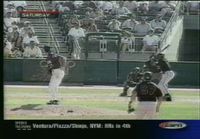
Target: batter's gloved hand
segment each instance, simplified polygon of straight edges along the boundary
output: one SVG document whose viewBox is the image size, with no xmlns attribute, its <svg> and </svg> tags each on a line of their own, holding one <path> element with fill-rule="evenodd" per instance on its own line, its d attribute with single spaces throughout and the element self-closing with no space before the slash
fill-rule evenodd
<svg viewBox="0 0 200 139">
<path fill-rule="evenodd" d="M 128 111 L 128 113 L 134 112 L 136 110 L 133 108 L 129 108 Z"/>
<path fill-rule="evenodd" d="M 48 74 L 52 74 L 52 69 L 48 69 Z"/>
<path fill-rule="evenodd" d="M 170 94 L 168 93 L 164 95 L 165 101 L 172 101 L 172 98 Z"/>
</svg>

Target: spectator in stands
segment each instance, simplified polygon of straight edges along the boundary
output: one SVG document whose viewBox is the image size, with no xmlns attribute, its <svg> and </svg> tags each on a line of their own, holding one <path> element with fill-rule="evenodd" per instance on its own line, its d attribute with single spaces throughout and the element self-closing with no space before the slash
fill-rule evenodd
<svg viewBox="0 0 200 139">
<path fill-rule="evenodd" d="M 164 20 L 162 20 L 162 15 L 158 14 L 155 19 L 154 19 L 151 21 L 150 22 L 151 28 L 155 30 L 155 29 L 159 29 L 163 31 L 164 31 L 164 30 L 166 26 L 166 21 Z"/>
<path fill-rule="evenodd" d="M 119 7 L 117 7 L 113 9 L 112 10 L 112 14 L 119 15 L 119 16 L 122 15 L 126 15 L 130 13 L 130 11 L 125 7 L 124 6 L 123 1 L 120 1 L 119 3 Z"/>
<path fill-rule="evenodd" d="M 117 31 L 122 29 L 120 29 L 121 23 L 121 22 L 116 19 L 113 19 L 109 22 L 108 27 L 110 30 L 111 31 Z"/>
<path fill-rule="evenodd" d="M 102 10 L 98 8 L 92 9 L 90 8 L 86 13 L 86 15 L 90 18 L 94 18 L 92 19 L 98 20 L 102 19 L 104 16 L 104 14 Z"/>
<path fill-rule="evenodd" d="M 34 29 L 31 25 L 30 21 L 26 21 L 25 20 L 24 25 L 20 30 L 20 36 L 24 37 L 23 38 L 27 36 L 28 36 L 29 31 L 30 32 L 35 33 Z"/>
<path fill-rule="evenodd" d="M 5 5 L 4 12 L 5 13 L 9 12 L 14 13 L 16 13 L 16 9 L 14 3 L 10 1 L 10 2 L 7 3 L 7 5 Z M 12 16 L 13 16 L 13 15 L 12 14 Z"/>
<path fill-rule="evenodd" d="M 68 34 L 68 35 L 73 37 L 77 39 L 82 38 L 80 37 L 85 37 L 85 33 L 83 29 L 80 27 L 80 23 L 79 22 L 74 24 L 75 26 L 72 28 L 70 30 Z"/>
<path fill-rule="evenodd" d="M 137 11 L 138 5 L 137 1 L 124 1 L 124 7 L 126 7 L 130 12 L 134 12 Z"/>
<path fill-rule="evenodd" d="M 98 32 L 97 25 L 95 24 L 95 20 L 91 20 L 93 19 L 89 20 L 88 26 L 86 30 L 88 32 Z"/>
<path fill-rule="evenodd" d="M 99 3 L 99 8 L 103 10 L 104 12 L 108 12 L 112 11 L 113 6 L 112 2 L 108 1 L 101 1 L 103 2 Z"/>
<path fill-rule="evenodd" d="M 16 20 L 16 19 L 12 17 L 12 12 L 7 12 L 4 19 L 4 24 L 7 30 L 8 30 L 8 28 L 12 27 L 12 23 L 17 21 Z"/>
<path fill-rule="evenodd" d="M 149 9 L 150 13 L 154 14 L 158 14 L 161 10 L 162 6 L 159 1 L 152 1 L 150 2 L 149 3 Z"/>
<path fill-rule="evenodd" d="M 25 47 L 29 44 L 31 43 L 29 42 L 33 40 L 35 44 L 39 44 L 39 42 L 37 36 L 35 36 L 33 32 L 28 32 L 28 35 L 23 38 L 23 42 L 22 42 L 24 47 Z"/>
<path fill-rule="evenodd" d="M 122 24 L 122 29 L 125 28 L 130 28 L 131 30 L 135 30 L 134 29 L 136 25 L 137 23 L 138 25 L 138 21 L 135 20 L 135 15 L 132 15 L 130 19 L 125 20 Z"/>
<path fill-rule="evenodd" d="M 14 48 L 15 46 L 20 35 L 19 36 L 19 32 L 18 25 L 17 27 L 16 25 L 12 27 L 12 32 L 10 32 L 7 34 L 8 40 L 11 40 L 11 43 Z"/>
<path fill-rule="evenodd" d="M 14 37 L 14 35 L 17 30 L 16 28 L 19 28 L 16 26 L 11 26 L 8 30 L 8 32 L 6 34 L 8 39 L 11 40 L 11 43 Z"/>
<path fill-rule="evenodd" d="M 200 2 L 198 1 L 190 1 L 186 2 L 186 10 L 188 15 L 190 12 L 194 12 L 198 13 L 200 10 Z"/>
<path fill-rule="evenodd" d="M 69 30 L 68 37 L 69 37 L 68 39 L 70 50 L 69 49 L 70 53 L 71 56 L 71 54 L 73 55 L 75 59 L 80 59 L 81 49 L 80 45 L 79 44 L 80 38 L 81 40 L 84 36 L 85 38 L 85 33 L 83 29 L 83 28 L 80 27 L 80 23 L 76 23 L 75 25 L 74 23 L 75 27 L 74 27 Z"/>
<path fill-rule="evenodd" d="M 77 7 L 78 9 L 79 4 L 75 3 L 77 2 L 71 1 L 62 1 L 63 5 L 62 3 L 63 7 L 67 7 L 71 10 L 69 11 L 75 11 L 76 9 Z M 79 0 L 79 2 L 80 2 L 80 1 Z"/>
<path fill-rule="evenodd" d="M 151 27 L 149 23 L 147 23 L 145 18 L 142 18 L 139 24 L 136 24 L 135 29 L 134 27 L 134 31 L 135 35 L 142 36 L 147 35 L 147 34 L 151 29 Z"/>
<path fill-rule="evenodd" d="M 58 3 L 56 6 L 56 8 L 59 12 L 63 12 L 70 11 L 70 8 L 66 6 L 62 3 Z"/>
<path fill-rule="evenodd" d="M 84 4 L 84 1 L 74 1 L 73 4 L 75 9 L 73 10 L 78 9 Z"/>
<path fill-rule="evenodd" d="M 143 47 L 142 51 L 156 51 L 156 49 L 158 45 L 159 41 L 159 37 L 156 35 L 155 35 L 153 30 L 151 30 L 148 32 L 148 36 L 147 34 L 143 39 Z"/>
<path fill-rule="evenodd" d="M 6 39 L 4 41 L 4 57 L 7 58 L 11 56 L 12 55 L 12 51 L 10 50 L 12 50 L 12 46 L 11 42 Z"/>
<path fill-rule="evenodd" d="M 97 7 L 96 3 L 93 1 L 84 1 L 81 7 L 87 7 L 92 9 L 96 9 Z"/>
<path fill-rule="evenodd" d="M 127 31 L 123 31 L 122 34 L 121 42 L 121 46 L 122 52 L 128 52 L 126 51 L 133 52 L 134 50 L 134 42 L 135 38 L 134 37 L 132 33 L 131 35 L 131 33 Z"/>
<path fill-rule="evenodd" d="M 41 50 L 36 44 L 34 40 L 31 40 L 30 42 L 30 46 L 25 48 L 24 55 L 25 58 L 42 58 L 43 56 L 42 55 L 42 51 Z"/>
<path fill-rule="evenodd" d="M 149 10 L 149 3 L 146 1 L 142 2 L 141 1 L 138 7 L 138 10 L 137 11 L 144 14 L 147 14 Z"/>
<path fill-rule="evenodd" d="M 176 5 L 176 2 L 170 1 L 164 1 L 160 2 L 161 6 L 161 10 L 160 14 L 163 16 L 167 15 L 171 15 L 175 9 Z"/>
<path fill-rule="evenodd" d="M 69 20 L 67 24 L 70 30 L 72 28 L 77 24 L 80 24 L 80 22 L 77 15 L 73 15 Z"/>
</svg>

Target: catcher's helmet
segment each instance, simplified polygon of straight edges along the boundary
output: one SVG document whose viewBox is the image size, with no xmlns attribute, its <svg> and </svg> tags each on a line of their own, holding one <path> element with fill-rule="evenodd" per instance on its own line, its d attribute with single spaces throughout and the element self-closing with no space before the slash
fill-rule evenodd
<svg viewBox="0 0 200 139">
<path fill-rule="evenodd" d="M 135 72 L 140 72 L 140 67 L 136 67 L 132 70 Z"/>
<path fill-rule="evenodd" d="M 49 51 L 50 53 L 50 47 L 46 45 L 44 47 L 44 51 L 48 53 Z"/>
<path fill-rule="evenodd" d="M 152 77 L 152 72 L 148 71 L 144 73 L 144 80 L 146 81 L 150 81 Z"/>
</svg>

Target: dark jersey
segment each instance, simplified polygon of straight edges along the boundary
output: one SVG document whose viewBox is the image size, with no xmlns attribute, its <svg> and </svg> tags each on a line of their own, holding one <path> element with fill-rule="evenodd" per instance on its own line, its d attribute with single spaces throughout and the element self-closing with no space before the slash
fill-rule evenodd
<svg viewBox="0 0 200 139">
<path fill-rule="evenodd" d="M 144 68 L 145 70 L 150 71 L 153 73 L 157 73 L 161 72 L 160 65 L 159 67 L 158 62 L 154 61 L 150 61 L 150 60 L 146 62 L 145 61 Z"/>
<path fill-rule="evenodd" d="M 161 71 L 163 71 L 163 72 L 171 70 L 171 67 L 169 63 L 166 59 L 161 60 L 163 59 L 159 60 L 158 63 L 159 67 L 160 66 Z"/>
<path fill-rule="evenodd" d="M 50 53 L 49 52 L 47 59 L 46 58 L 47 62 L 51 64 L 51 68 L 53 69 L 57 69 L 63 67 L 65 67 L 66 62 L 66 58 L 62 56 L 56 54 Z"/>
<path fill-rule="evenodd" d="M 142 82 L 136 86 L 135 90 L 137 93 L 138 101 L 156 101 L 157 96 L 158 97 L 161 97 L 162 96 L 162 92 L 161 91 L 153 82 L 144 81 Z"/>
<path fill-rule="evenodd" d="M 131 81 L 136 82 L 136 83 L 140 81 L 143 75 L 141 73 L 137 73 L 131 72 L 128 74 L 127 81 Z"/>
</svg>

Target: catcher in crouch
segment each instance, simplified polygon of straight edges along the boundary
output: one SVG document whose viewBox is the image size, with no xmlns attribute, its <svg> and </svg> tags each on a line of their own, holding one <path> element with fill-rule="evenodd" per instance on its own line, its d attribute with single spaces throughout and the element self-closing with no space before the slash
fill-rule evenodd
<svg viewBox="0 0 200 139">
<path fill-rule="evenodd" d="M 119 95 L 122 96 L 127 96 L 127 92 L 130 86 L 133 87 L 139 82 L 140 82 L 143 75 L 142 76 L 141 69 L 138 67 L 136 67 L 132 70 L 134 71 L 132 71 L 128 74 L 127 79 L 124 83 L 123 92 Z"/>
<path fill-rule="evenodd" d="M 50 75 L 51 73 L 51 78 L 49 84 L 49 89 L 48 87 L 49 93 L 51 97 L 49 102 L 47 102 L 47 105 L 57 105 L 59 104 L 58 95 L 58 91 L 59 85 L 60 85 L 65 74 L 66 60 L 66 58 L 62 56 L 52 53 L 49 46 L 44 46 L 44 49 L 47 54 L 48 54 L 47 57 L 46 61 L 48 66 L 48 71 Z"/>
</svg>

